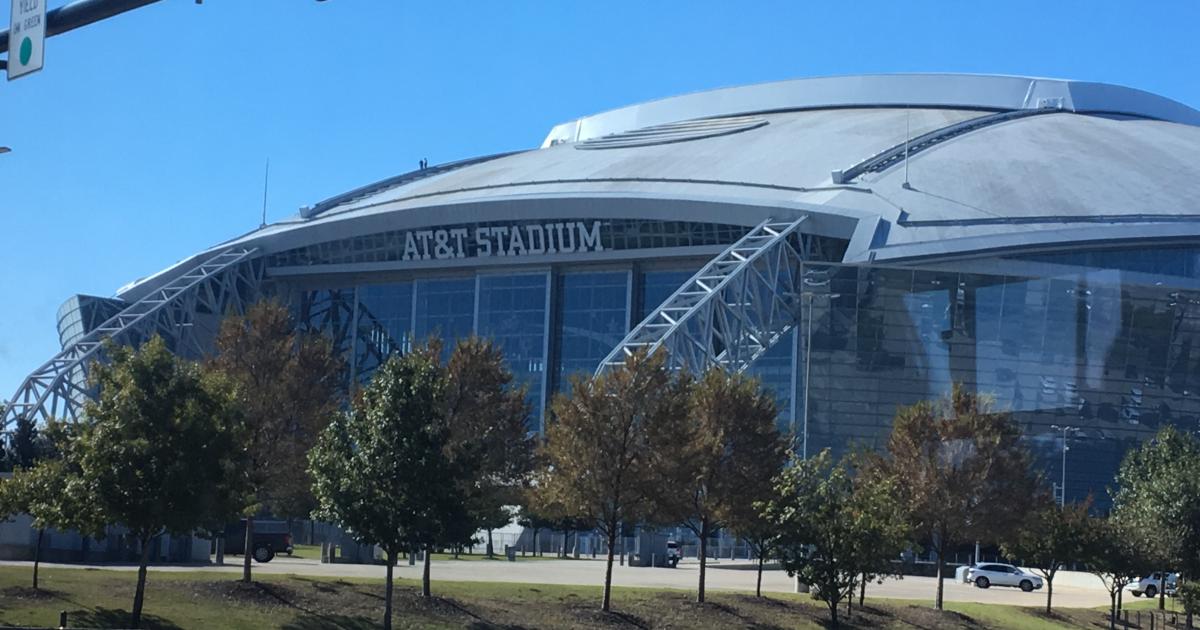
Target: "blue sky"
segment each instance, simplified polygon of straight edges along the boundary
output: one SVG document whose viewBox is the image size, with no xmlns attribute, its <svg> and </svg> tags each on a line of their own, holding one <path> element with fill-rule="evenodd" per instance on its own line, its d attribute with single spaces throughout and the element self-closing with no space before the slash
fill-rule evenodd
<svg viewBox="0 0 1200 630">
<path fill-rule="evenodd" d="M 404 2 L 397 0 L 205 0 L 168 0 L 47 40 L 43 72 L 0 86 L 0 144 L 14 149 L 0 159 L 0 399 L 9 397 L 25 375 L 58 350 L 55 310 L 72 293 L 110 295 L 120 286 L 203 248 L 258 226 L 264 161 L 271 157 L 268 220 L 280 219 L 330 195 L 415 167 L 421 157 L 433 163 L 537 145 L 554 123 L 642 100 L 716 87 L 797 77 L 870 72 L 941 71 L 1032 75 L 1112 82 L 1146 89 L 1200 108 L 1200 2 L 727 2 Z"/>
</svg>

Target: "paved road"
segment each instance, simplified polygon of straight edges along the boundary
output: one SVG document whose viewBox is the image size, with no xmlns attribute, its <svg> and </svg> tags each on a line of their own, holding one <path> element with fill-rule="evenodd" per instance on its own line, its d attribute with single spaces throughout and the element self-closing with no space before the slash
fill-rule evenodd
<svg viewBox="0 0 1200 630">
<path fill-rule="evenodd" d="M 602 582 L 604 565 L 601 560 L 529 560 L 512 563 L 500 561 L 434 561 L 431 571 L 434 580 L 588 585 L 598 585 Z M 322 564 L 318 561 L 281 556 L 267 564 L 255 564 L 255 572 L 278 574 L 296 574 L 331 577 L 360 577 L 383 578 L 385 567 L 378 565 Z M 693 589 L 696 584 L 698 564 L 687 561 L 675 569 L 614 566 L 614 584 L 621 586 Z M 1061 571 L 1056 581 L 1055 604 L 1064 607 L 1095 607 L 1108 605 L 1108 596 L 1093 575 Z M 1045 591 L 1024 593 L 1016 589 L 994 587 L 984 590 L 946 579 L 946 601 L 975 602 L 1035 606 L 1045 605 Z M 868 586 L 868 596 L 932 601 L 936 586 L 934 578 L 906 577 Z M 752 564 L 726 561 L 709 565 L 707 584 L 710 589 L 753 591 L 755 574 Z M 153 566 L 153 571 L 241 572 L 239 557 L 228 559 L 237 564 Z M 793 584 L 783 571 L 774 570 L 763 573 L 763 590 L 773 592 L 793 592 Z M 77 565 L 43 563 L 42 567 L 93 568 L 113 570 L 134 570 L 136 566 L 124 564 Z M 421 567 L 402 564 L 394 571 L 398 578 L 420 580 Z M 30 563 L 5 561 L 1 565 L 26 565 Z"/>
</svg>

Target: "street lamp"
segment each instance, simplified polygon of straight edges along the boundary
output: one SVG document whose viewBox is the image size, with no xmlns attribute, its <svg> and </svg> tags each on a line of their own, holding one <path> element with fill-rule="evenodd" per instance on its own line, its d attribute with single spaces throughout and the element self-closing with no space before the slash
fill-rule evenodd
<svg viewBox="0 0 1200 630">
<path fill-rule="evenodd" d="M 809 396 L 811 376 L 811 351 L 813 308 L 813 297 L 819 295 L 831 299 L 841 297 L 839 293 L 831 293 L 807 291 L 802 291 L 800 295 L 802 299 L 807 297 L 808 307 L 808 314 L 806 327 L 805 350 L 804 393 L 804 407 L 802 425 L 802 458 L 807 460 L 809 409 L 810 405 Z"/>
<path fill-rule="evenodd" d="M 1067 443 L 1068 437 L 1068 432 L 1079 431 L 1078 427 L 1068 426 L 1051 425 L 1052 430 L 1062 431 L 1063 435 L 1062 440 L 1062 461 L 1060 491 L 1060 507 L 1065 506 L 1065 493 L 1067 453 L 1069 447 Z"/>
</svg>

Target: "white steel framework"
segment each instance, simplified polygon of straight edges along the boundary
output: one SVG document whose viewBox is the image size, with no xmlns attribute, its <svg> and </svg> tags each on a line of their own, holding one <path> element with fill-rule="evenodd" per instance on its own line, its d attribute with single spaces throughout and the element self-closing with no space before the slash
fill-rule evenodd
<svg viewBox="0 0 1200 630">
<path fill-rule="evenodd" d="M 221 317 L 230 312 L 243 312 L 248 302 L 258 297 L 263 275 L 262 263 L 253 260 L 256 248 L 231 248 L 212 255 L 184 273 L 129 306 L 64 349 L 28 376 L 11 399 L 0 421 L 0 431 L 5 431 L 21 416 L 41 422 L 49 418 L 76 420 L 86 399 L 94 395 L 86 377 L 91 363 L 103 359 L 104 341 L 110 338 L 114 343 L 136 345 L 157 334 L 164 338 L 174 353 L 184 356 L 199 357 L 203 355 Z"/>
<path fill-rule="evenodd" d="M 806 217 L 791 221 L 765 220 L 709 262 L 628 334 L 625 339 L 599 364 L 597 375 L 622 364 L 626 357 L 641 348 L 653 353 L 661 349 L 668 353 L 668 366 L 700 372 L 715 365 L 732 372 L 742 372 L 794 327 L 800 315 L 799 283 L 802 262 L 809 256 L 798 229 Z"/>
</svg>

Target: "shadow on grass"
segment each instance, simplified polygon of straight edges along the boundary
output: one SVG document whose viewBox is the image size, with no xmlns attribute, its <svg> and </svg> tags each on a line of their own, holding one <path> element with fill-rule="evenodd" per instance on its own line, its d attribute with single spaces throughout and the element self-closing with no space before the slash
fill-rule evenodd
<svg viewBox="0 0 1200 630">
<path fill-rule="evenodd" d="M 92 610 L 82 611 L 69 611 L 68 624 L 73 627 L 110 628 L 128 628 L 130 623 L 130 612 L 120 609 L 97 608 Z M 143 613 L 141 621 L 141 628 L 148 630 L 182 630 L 180 626 L 164 618 Z"/>
<path fill-rule="evenodd" d="M 281 630 L 376 630 L 379 626 L 378 621 L 363 618 L 340 615 L 327 615 L 305 614 L 280 626 Z"/>
</svg>

